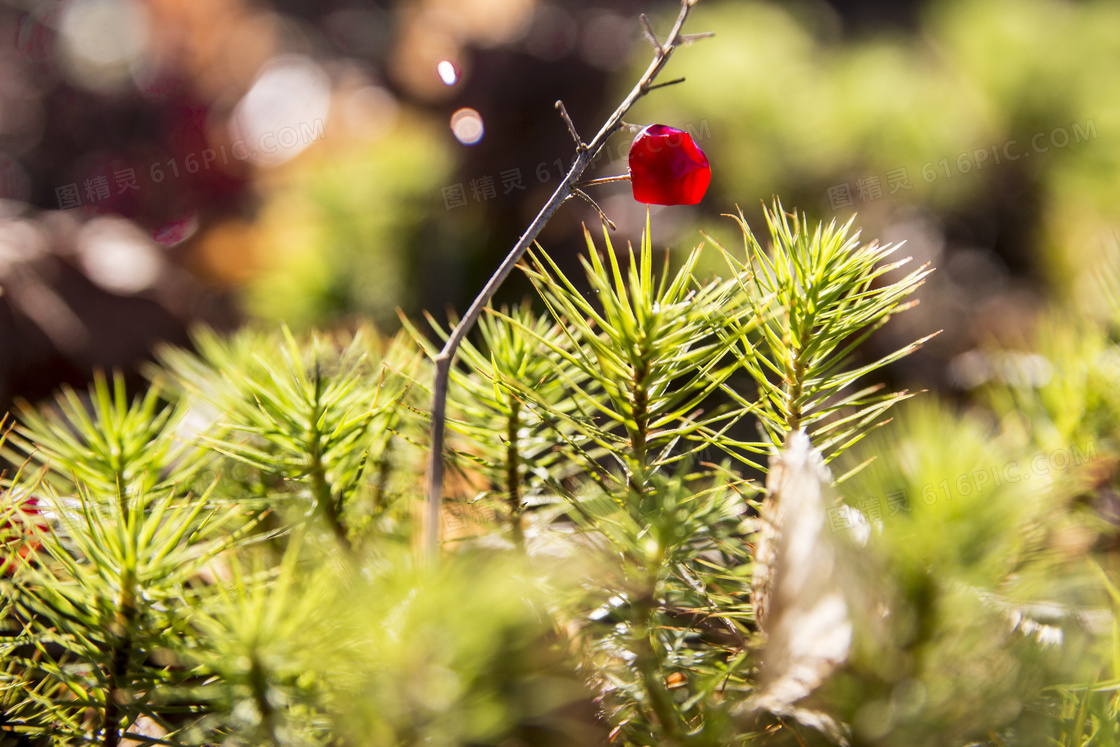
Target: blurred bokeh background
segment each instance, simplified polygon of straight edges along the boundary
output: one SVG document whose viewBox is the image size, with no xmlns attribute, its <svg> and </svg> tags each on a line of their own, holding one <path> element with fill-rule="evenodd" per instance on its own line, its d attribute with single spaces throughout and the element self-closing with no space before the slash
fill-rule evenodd
<svg viewBox="0 0 1120 747">
<path fill-rule="evenodd" d="M 399 326 L 395 311 L 463 309 L 557 183 L 574 150 L 552 103 L 562 98 L 578 128 L 589 138 L 649 61 L 636 16 L 645 10 L 663 30 L 678 4 L 659 0 L 400 0 L 3 0 L 0 15 L 0 408 L 20 397 L 36 400 L 63 382 L 82 384 L 97 367 L 135 371 L 158 341 L 187 342 L 187 330 L 199 321 L 225 330 L 250 319 L 283 320 L 297 328 L 372 319 L 387 333 Z M 652 209 L 655 245 L 687 249 L 708 235 L 733 245 L 741 240 L 725 214 L 740 208 L 753 223 L 773 195 L 817 218 L 845 220 L 857 211 L 865 238 L 908 242 L 908 253 L 939 268 L 917 312 L 903 315 L 884 347 L 942 328 L 945 332 L 893 374 L 910 383 L 943 390 L 974 385 L 988 373 L 967 354 L 986 339 L 1027 337 L 1041 305 L 1060 298 L 1092 305 L 1094 268 L 1115 243 L 1120 142 L 1120 2 L 1053 0 L 981 0 L 765 2 L 702 0 L 688 30 L 716 30 L 717 37 L 680 51 L 665 74 L 688 82 L 653 93 L 627 117 L 632 123 L 660 122 L 691 131 L 713 164 L 713 186 L 701 206 Z M 598 224 L 587 205 L 567 205 L 540 238 L 562 266 L 573 268 L 583 245 L 581 223 Z M 596 194 L 624 238 L 637 238 L 646 214 L 625 185 L 608 185 Z M 623 132 L 600 157 L 590 176 L 623 174 L 630 137 Z M 503 300 L 520 300 L 528 288 L 516 275 L 503 291 Z"/>
</svg>

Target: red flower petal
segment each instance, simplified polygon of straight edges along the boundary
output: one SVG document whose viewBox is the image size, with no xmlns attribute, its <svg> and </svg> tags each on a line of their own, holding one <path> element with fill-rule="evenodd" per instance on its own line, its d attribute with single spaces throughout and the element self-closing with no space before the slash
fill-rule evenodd
<svg viewBox="0 0 1120 747">
<path fill-rule="evenodd" d="M 711 173 L 707 158 L 687 132 L 664 125 L 654 124 L 646 127 L 637 135 L 629 153 L 629 165 L 634 198 L 639 202 L 664 205 L 697 204 L 703 197 L 710 183 Z"/>
</svg>

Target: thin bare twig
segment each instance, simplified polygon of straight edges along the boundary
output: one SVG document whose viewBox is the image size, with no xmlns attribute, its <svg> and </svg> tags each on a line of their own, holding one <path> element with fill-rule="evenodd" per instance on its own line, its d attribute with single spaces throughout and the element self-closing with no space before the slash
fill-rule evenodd
<svg viewBox="0 0 1120 747">
<path fill-rule="evenodd" d="M 640 19 L 644 28 L 644 35 L 647 40 L 650 41 L 656 51 L 660 54 L 664 54 L 665 50 L 657 38 L 656 34 L 647 16 L 644 13 L 640 14 Z"/>
<path fill-rule="evenodd" d="M 568 173 L 478 295 L 451 333 L 442 349 L 435 357 L 430 451 L 428 469 L 426 529 L 423 544 L 425 558 L 433 560 L 439 545 L 440 537 L 447 397 L 451 367 L 457 350 L 485 307 L 547 223 L 564 202 L 577 193 L 580 177 L 610 137 L 623 127 L 623 117 L 639 99 L 651 90 L 651 83 L 660 73 L 682 38 L 682 28 L 696 0 L 681 0 L 681 10 L 663 45 L 654 36 L 655 50 L 654 58 L 639 80 L 591 141 L 577 150 L 577 157 Z M 560 110 L 577 144 L 583 145 L 563 107 L 559 105 Z M 648 21 L 643 15 L 642 20 L 648 32 L 653 33 Z"/>
<path fill-rule="evenodd" d="M 574 190 L 573 194 L 590 204 L 598 213 L 601 220 L 612 230 L 617 230 L 617 226 L 612 220 L 607 217 L 605 213 L 595 200 L 592 198 L 581 189 L 578 188 Z"/>
<path fill-rule="evenodd" d="M 582 181 L 574 185 L 577 189 L 582 189 L 589 186 L 597 186 L 610 183 L 614 183 L 627 181 L 631 181 L 631 176 L 628 174 L 619 175 L 604 177 Z"/>
<path fill-rule="evenodd" d="M 716 32 L 698 32 L 700 33 L 685 34 L 681 35 L 679 39 L 678 46 L 686 46 L 690 45 L 694 42 L 699 40 L 713 37 Z"/>
<path fill-rule="evenodd" d="M 582 152 L 587 149 L 587 145 L 583 143 L 567 111 L 565 106 L 561 100 L 557 100 L 555 106 L 559 111 L 561 116 L 565 123 L 576 145 L 577 152 Z"/>
<path fill-rule="evenodd" d="M 683 76 L 672 80 L 654 84 L 652 83 L 645 88 L 647 93 L 653 90 L 670 86 L 682 83 L 686 80 Z"/>
</svg>

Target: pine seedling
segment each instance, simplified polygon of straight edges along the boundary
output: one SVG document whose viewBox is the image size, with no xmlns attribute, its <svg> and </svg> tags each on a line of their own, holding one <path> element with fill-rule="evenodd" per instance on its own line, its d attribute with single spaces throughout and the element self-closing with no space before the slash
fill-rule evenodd
<svg viewBox="0 0 1120 747">
<path fill-rule="evenodd" d="M 34 408 L 26 404 L 21 406 L 20 421 L 9 441 L 17 449 L 4 452 L 17 465 L 26 459 L 44 468 L 43 480 L 62 494 L 74 492 L 80 483 L 94 496 L 117 496 L 122 502 L 128 489 L 146 491 L 162 489 L 179 482 L 190 482 L 203 465 L 197 453 L 193 453 L 175 434 L 184 413 L 183 409 L 170 405 L 163 397 L 163 383 L 156 381 L 142 395 L 129 401 L 123 376 L 115 374 L 111 384 L 103 374 L 97 374 L 85 397 L 69 387 L 64 387 L 52 407 Z"/>
<path fill-rule="evenodd" d="M 674 273 L 666 261 L 656 266 L 648 227 L 638 252 L 631 249 L 625 271 L 607 235 L 604 259 L 588 234 L 589 258 L 582 260 L 592 293 L 586 298 L 544 253 L 533 253 L 527 271 L 566 339 L 548 339 L 524 325 L 517 325 L 556 360 L 555 371 L 577 406 L 560 412 L 533 398 L 546 417 L 571 429 L 564 447 L 586 475 L 582 485 L 555 487 L 572 504 L 570 515 L 590 546 L 605 549 L 604 567 L 617 569 L 596 581 L 591 604 L 599 604 L 602 622 L 587 627 L 588 648 L 610 717 L 634 743 L 708 744 L 727 721 L 713 694 L 718 687 L 736 689 L 743 680 L 731 671 L 746 639 L 748 555 L 741 531 L 742 495 L 754 490 L 722 469 L 696 470 L 700 454 L 732 419 L 712 401 L 738 364 L 728 353 L 727 341 L 744 339 L 755 323 L 754 312 L 735 279 L 698 282 L 693 275 L 702 248 L 694 249 Z M 598 448 L 603 458 L 590 458 L 585 443 Z"/>
<path fill-rule="evenodd" d="M 759 389 L 754 401 L 728 386 L 723 389 L 742 406 L 743 417 L 757 415 L 768 442 L 779 450 L 788 432 L 805 429 L 815 447 L 830 461 L 884 421 L 883 416 L 892 405 L 909 396 L 906 392 L 882 392 L 882 385 L 863 385 L 864 378 L 909 354 L 934 335 L 927 336 L 871 362 L 854 366 L 856 349 L 893 316 L 917 302 L 909 299 L 931 270 L 924 265 L 893 281 L 887 275 L 906 265 L 909 258 L 884 264 L 900 248 L 896 245 L 861 244 L 858 232 L 852 233 L 852 224 L 820 223 L 811 231 L 806 216 L 786 213 L 778 201 L 765 212 L 773 247 L 768 254 L 755 238 L 742 214 L 735 216 L 746 242 L 746 261 L 739 261 L 728 250 L 723 253 L 759 319 L 758 340 L 727 339 L 737 360 Z M 737 446 L 744 452 L 757 452 L 759 445 L 742 441 Z"/>
<path fill-rule="evenodd" d="M 754 323 L 753 312 L 733 280 L 698 283 L 692 276 L 702 248 L 693 249 L 677 272 L 671 274 L 666 261 L 656 274 L 648 223 L 637 255 L 632 248 L 625 278 L 609 236 L 604 231 L 606 263 L 600 256 L 588 232 L 589 258 L 581 258 L 595 300 L 586 299 L 545 253 L 533 253 L 527 273 L 571 343 L 564 346 L 537 334 L 536 341 L 565 363 L 557 368 L 559 378 L 567 368 L 579 372 L 586 382 L 569 378 L 564 381 L 578 407 L 573 411 L 549 411 L 549 416 L 567 423 L 587 441 L 602 449 L 611 462 L 605 467 L 595 460 L 585 459 L 582 467 L 600 483 L 611 482 L 638 497 L 647 487 L 652 475 L 690 458 L 709 444 L 707 432 L 729 419 L 726 414 L 708 410 L 711 395 L 719 390 L 738 365 L 728 355 L 729 345 L 744 338 Z"/>
<path fill-rule="evenodd" d="M 578 443 L 577 433 L 557 418 L 546 419 L 545 412 L 571 414 L 576 405 L 565 382 L 570 380 L 581 386 L 592 387 L 583 371 L 568 366 L 541 343 L 567 349 L 570 341 L 559 324 L 550 315 L 536 316 L 527 304 L 483 315 L 479 320 L 482 349 L 465 340 L 461 347 L 458 364 L 451 369 L 449 427 L 465 439 L 461 448 L 450 447 L 448 456 L 469 485 L 473 474 L 480 474 L 488 486 L 483 497 L 493 498 L 509 526 L 514 543 L 519 546 L 524 542 L 523 512 L 531 504 L 549 502 L 552 482 L 563 482 L 575 465 L 564 457 L 568 445 Z M 405 326 L 430 357 L 439 352 L 431 342 L 405 319 Z M 446 341 L 448 334 L 431 316 L 427 320 L 439 338 Z"/>
<path fill-rule="evenodd" d="M 388 451 L 401 416 L 401 402 L 407 390 L 404 378 L 382 364 L 369 330 L 361 331 L 341 349 L 325 338 L 313 337 L 303 345 L 284 327 L 282 336 L 246 336 L 225 345 L 204 336 L 201 361 L 186 353 L 166 351 L 162 354 L 165 366 L 194 401 L 206 403 L 215 424 L 197 440 L 200 445 L 247 467 L 251 474 L 242 484 L 243 499 L 268 507 L 306 507 L 296 512 L 322 522 L 346 549 L 358 542 L 354 524 L 384 515 L 392 501 L 388 487 L 392 458 Z M 357 497 L 363 494 L 372 505 L 360 506 Z"/>
<path fill-rule="evenodd" d="M 16 664 L 19 670 L 8 694 L 8 718 L 2 732 L 49 738 L 60 744 L 88 744 L 115 747 L 124 739 L 147 739 L 135 729 L 144 719 L 165 733 L 175 734 L 183 717 L 199 708 L 180 689 L 190 676 L 190 669 L 172 654 L 195 633 L 187 623 L 187 609 L 198 603 L 193 586 L 218 554 L 239 545 L 249 528 L 236 508 L 209 507 L 209 496 L 181 496 L 171 489 L 141 490 L 142 483 L 122 492 L 128 499 L 98 495 L 80 483 L 72 496 L 61 496 L 44 484 L 40 488 L 56 524 L 38 536 L 41 546 L 33 561 L 23 565 L 13 582 L 13 616 L 25 625 L 20 635 L 4 642 L 3 658 Z"/>
<path fill-rule="evenodd" d="M 719 744 L 729 723 L 724 703 L 742 698 L 751 685 L 744 676 L 750 666 L 745 646 L 749 635 L 749 553 L 742 534 L 741 517 L 745 504 L 736 485 L 726 480 L 726 473 L 680 472 L 654 474 L 640 498 L 623 504 L 590 486 L 580 494 L 575 520 L 591 547 L 603 550 L 592 591 L 575 603 L 581 632 L 576 636 L 590 665 L 593 683 L 601 690 L 606 718 L 617 726 L 627 744 Z"/>
</svg>

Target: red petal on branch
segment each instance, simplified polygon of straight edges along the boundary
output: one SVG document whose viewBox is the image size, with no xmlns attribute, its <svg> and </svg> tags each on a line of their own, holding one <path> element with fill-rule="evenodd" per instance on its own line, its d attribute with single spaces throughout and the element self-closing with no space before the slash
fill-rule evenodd
<svg viewBox="0 0 1120 747">
<path fill-rule="evenodd" d="M 664 125 L 654 124 L 646 127 L 637 135 L 629 153 L 629 165 L 634 198 L 642 203 L 666 205 L 697 204 L 703 197 L 710 183 L 711 172 L 707 158 L 687 132 Z"/>
</svg>

